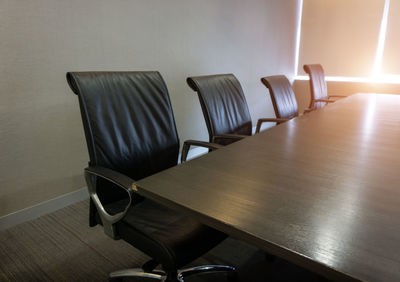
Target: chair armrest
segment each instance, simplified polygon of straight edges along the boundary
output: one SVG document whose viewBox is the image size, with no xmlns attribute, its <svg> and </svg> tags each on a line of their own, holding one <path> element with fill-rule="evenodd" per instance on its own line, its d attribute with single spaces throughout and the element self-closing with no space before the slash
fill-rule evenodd
<svg viewBox="0 0 400 282">
<path fill-rule="evenodd" d="M 215 140 L 218 139 L 222 139 L 239 140 L 243 139 L 249 136 L 245 135 L 235 134 L 220 134 L 218 135 L 214 135 L 212 138 L 212 143 L 215 143 Z"/>
<path fill-rule="evenodd" d="M 181 163 L 186 162 L 187 156 L 191 145 L 192 146 L 198 146 L 207 148 L 211 150 L 212 151 L 223 147 L 222 145 L 208 142 L 193 140 L 186 140 L 183 145 L 181 156 Z"/>
<path fill-rule="evenodd" d="M 89 173 L 90 174 L 98 176 L 113 183 L 126 190 L 130 195 L 134 192 L 132 188 L 132 184 L 136 181 L 131 178 L 125 175 L 114 170 L 110 169 L 100 166 L 92 166 L 85 168 L 85 172 Z"/>
<path fill-rule="evenodd" d="M 262 118 L 258 120 L 257 123 L 256 129 L 256 133 L 259 133 L 262 123 L 267 122 L 276 122 L 278 124 L 285 122 L 291 119 L 281 118 Z"/>
<path fill-rule="evenodd" d="M 304 108 L 303 114 L 309 113 L 315 110 L 315 108 L 306 108 L 305 110 Z"/>
<path fill-rule="evenodd" d="M 335 102 L 335 100 L 323 99 L 315 99 L 314 102 L 322 102 L 331 103 Z"/>
<path fill-rule="evenodd" d="M 129 177 L 116 171 L 104 167 L 98 166 L 92 166 L 84 169 L 86 170 L 84 172 L 86 181 L 88 186 L 89 194 L 95 205 L 103 223 L 104 231 L 106 234 L 115 239 L 117 239 L 116 231 L 113 224 L 117 222 L 123 218 L 131 205 L 133 193 L 135 192 L 132 185 L 135 181 Z M 129 198 L 129 202 L 123 211 L 118 213 L 114 215 L 109 214 L 105 209 L 100 200 L 97 194 L 96 187 L 96 177 L 100 177 L 108 181 L 113 183 L 122 188 L 128 193 Z"/>
<path fill-rule="evenodd" d="M 345 98 L 348 96 L 338 95 L 329 95 L 328 98 Z"/>
</svg>

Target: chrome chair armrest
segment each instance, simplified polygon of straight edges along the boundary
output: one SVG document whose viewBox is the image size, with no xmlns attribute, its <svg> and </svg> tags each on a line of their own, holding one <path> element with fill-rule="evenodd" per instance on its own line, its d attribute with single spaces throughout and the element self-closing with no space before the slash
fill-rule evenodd
<svg viewBox="0 0 400 282">
<path fill-rule="evenodd" d="M 248 137 L 247 135 L 233 134 L 217 134 L 219 135 L 214 135 L 212 138 L 212 143 L 216 143 L 216 140 L 220 139 L 237 140 L 242 140 L 244 138 Z"/>
<path fill-rule="evenodd" d="M 211 151 L 216 150 L 223 147 L 223 146 L 219 144 L 202 141 L 192 140 L 186 140 L 183 145 L 181 156 L 181 163 L 186 162 L 187 156 L 191 145 L 192 146 L 198 146 L 207 148 L 211 150 Z"/>
<path fill-rule="evenodd" d="M 321 102 L 330 103 L 334 103 L 335 101 L 336 100 L 322 99 L 315 99 L 314 102 Z"/>
<path fill-rule="evenodd" d="M 305 110 L 304 108 L 303 114 L 306 114 L 311 112 L 315 110 L 315 108 L 306 108 Z"/>
<path fill-rule="evenodd" d="M 104 167 L 98 166 L 91 166 L 86 168 L 84 172 L 88 188 L 89 194 L 95 205 L 102 221 L 103 227 L 106 234 L 114 239 L 118 238 L 114 225 L 115 223 L 119 221 L 124 217 L 131 205 L 134 191 L 133 187 L 134 180 L 127 176 L 118 172 Z M 129 202 L 122 212 L 117 213 L 112 215 L 107 212 L 100 200 L 97 194 L 96 187 L 97 176 L 98 177 L 102 178 L 124 189 L 127 193 L 129 198 Z"/>
<path fill-rule="evenodd" d="M 276 122 L 278 124 L 285 122 L 291 119 L 283 118 L 262 118 L 258 120 L 257 123 L 256 129 L 256 133 L 259 133 L 262 123 L 267 122 Z"/>
</svg>

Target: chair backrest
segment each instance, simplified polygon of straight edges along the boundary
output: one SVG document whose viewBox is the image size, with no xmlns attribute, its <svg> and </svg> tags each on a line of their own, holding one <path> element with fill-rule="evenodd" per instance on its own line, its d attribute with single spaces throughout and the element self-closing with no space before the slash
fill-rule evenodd
<svg viewBox="0 0 400 282">
<path fill-rule="evenodd" d="M 261 81 L 269 90 L 275 113 L 277 118 L 292 118 L 298 116 L 298 107 L 296 99 L 291 85 L 289 81 L 286 76 L 282 75 L 278 75 L 274 76 L 262 77 Z"/>
<path fill-rule="evenodd" d="M 326 105 L 326 103 L 322 102 L 314 102 L 315 99 L 326 99 L 328 98 L 327 87 L 324 71 L 321 65 L 319 64 L 307 64 L 303 66 L 303 67 L 305 71 L 309 76 L 311 95 L 311 99 L 309 108 L 315 108 L 322 107 Z"/>
<path fill-rule="evenodd" d="M 82 118 L 90 160 L 90 165 L 100 165 L 123 173 L 137 180 L 173 166 L 177 164 L 179 149 L 179 141 L 172 109 L 167 88 L 159 72 L 67 72 L 67 80 L 74 93 L 78 95 Z"/>
<path fill-rule="evenodd" d="M 214 135 L 223 134 L 232 134 L 251 135 L 252 131 L 252 125 L 251 118 L 246 100 L 241 86 L 236 77 L 232 74 L 221 74 L 217 75 L 213 75 L 192 77 L 187 77 L 187 83 L 193 90 L 197 92 L 210 137 L 210 142 Z"/>
</svg>

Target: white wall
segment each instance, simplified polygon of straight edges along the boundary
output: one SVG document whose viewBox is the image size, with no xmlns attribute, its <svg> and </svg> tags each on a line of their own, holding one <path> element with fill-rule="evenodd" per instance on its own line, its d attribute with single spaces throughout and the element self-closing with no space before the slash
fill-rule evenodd
<svg viewBox="0 0 400 282">
<path fill-rule="evenodd" d="M 88 157 L 80 117 L 77 98 L 68 88 L 65 78 L 66 71 L 123 70 L 159 70 L 168 85 L 181 141 L 189 138 L 207 140 L 208 136 L 196 93 L 190 90 L 185 81 L 186 76 L 221 73 L 234 73 L 242 83 L 253 119 L 273 116 L 273 110 L 266 90 L 259 80 L 263 75 L 284 74 L 293 78 L 297 6 L 298 0 L 83 0 L 0 0 L 0 87 L 1 91 L 0 120 L 0 216 L 4 215 L 78 189 L 85 186 L 82 174 L 83 168 L 87 165 Z"/>
</svg>

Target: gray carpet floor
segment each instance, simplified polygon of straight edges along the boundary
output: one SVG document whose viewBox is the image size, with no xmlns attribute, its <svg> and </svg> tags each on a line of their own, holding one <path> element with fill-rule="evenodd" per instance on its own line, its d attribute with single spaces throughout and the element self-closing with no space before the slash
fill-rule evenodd
<svg viewBox="0 0 400 282">
<path fill-rule="evenodd" d="M 88 225 L 88 215 L 89 201 L 83 201 L 39 218 L 0 232 L 0 281 L 107 281 L 110 272 L 127 268 L 139 267 L 150 258 L 122 240 L 116 241 L 106 236 L 99 225 L 91 229 Z M 290 264 L 280 259 L 269 261 L 265 259 L 265 254 L 254 247 L 238 240 L 229 238 L 203 257 L 193 262 L 192 265 L 213 264 L 225 264 L 237 266 L 239 275 L 239 281 L 253 282 L 264 281 L 327 281 L 320 277 L 301 268 Z M 184 281 L 190 282 L 225 281 L 224 275 L 220 273 L 190 277 Z M 127 281 L 151 281 L 149 280 L 127 279 Z"/>
</svg>

